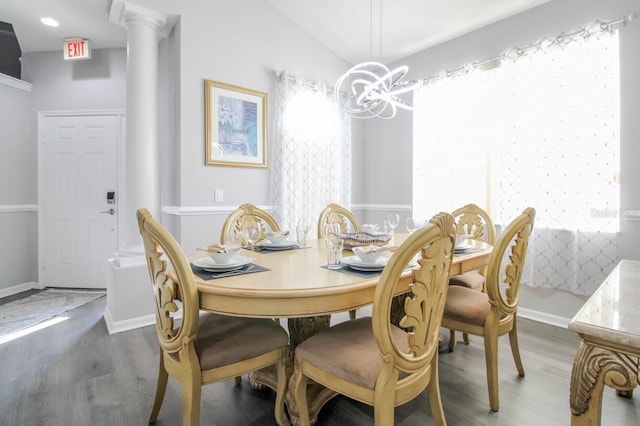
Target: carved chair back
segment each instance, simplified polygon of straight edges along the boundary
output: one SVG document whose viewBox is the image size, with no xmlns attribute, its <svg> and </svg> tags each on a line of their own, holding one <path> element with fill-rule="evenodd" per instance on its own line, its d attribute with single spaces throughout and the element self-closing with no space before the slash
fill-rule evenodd
<svg viewBox="0 0 640 426">
<path fill-rule="evenodd" d="M 417 372 L 431 362 L 438 351 L 440 332 L 456 235 L 453 217 L 447 213 L 439 213 L 430 220 L 429 225 L 413 233 L 398 249 L 392 256 L 384 270 L 376 289 L 372 315 L 373 331 L 382 356 L 389 368 L 395 368 L 408 373 Z M 402 275 L 417 254 L 417 266 L 411 273 L 409 280 L 410 291 L 404 299 L 404 316 L 398 325 L 409 331 L 409 340 L 406 346 L 398 347 L 394 342 L 391 334 L 390 319 L 394 296 L 398 281 L 408 279 Z"/>
<path fill-rule="evenodd" d="M 279 232 L 280 228 L 276 221 L 270 214 L 250 203 L 245 203 L 229 214 L 223 225 L 220 240 L 222 244 L 225 244 L 229 236 L 233 235 L 241 237 L 245 228 L 258 228 L 260 231 L 260 236 L 256 242 L 263 241 L 268 231 Z M 247 243 L 242 239 L 242 243 L 245 247 Z"/>
<path fill-rule="evenodd" d="M 494 224 L 488 213 L 475 204 L 468 204 L 451 213 L 456 222 L 457 236 L 466 236 L 473 239 L 480 240 L 492 245 L 495 243 L 496 233 Z"/>
<path fill-rule="evenodd" d="M 500 321 L 506 317 L 511 316 L 516 312 L 519 299 L 520 285 L 529 240 L 533 227 L 535 216 L 535 209 L 529 207 L 509 224 L 495 243 L 487 269 L 486 282 L 486 289 L 492 308 L 493 315 L 487 320 Z"/>
<path fill-rule="evenodd" d="M 199 309 L 199 302 L 197 290 L 189 263 L 180 246 L 170 233 L 158 222 L 153 218 L 147 209 L 138 209 L 137 214 L 138 225 L 144 245 L 153 291 L 155 302 L 157 336 L 162 349 L 169 353 L 177 353 L 193 342 L 198 329 Z M 175 316 L 181 309 L 182 318 L 178 326 L 174 321 Z"/>
<path fill-rule="evenodd" d="M 347 209 L 335 203 L 331 203 L 324 208 L 319 217 L 317 226 L 318 238 L 323 238 L 323 225 L 328 224 L 335 223 L 339 224 L 341 232 L 347 232 L 350 225 L 353 232 L 359 232 L 360 228 L 359 224 L 355 216 Z"/>
</svg>

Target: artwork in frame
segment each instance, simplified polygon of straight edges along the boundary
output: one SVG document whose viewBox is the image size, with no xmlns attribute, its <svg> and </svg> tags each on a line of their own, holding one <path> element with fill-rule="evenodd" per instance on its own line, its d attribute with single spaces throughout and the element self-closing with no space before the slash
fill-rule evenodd
<svg viewBox="0 0 640 426">
<path fill-rule="evenodd" d="M 212 165 L 246 167 L 267 167 L 267 94 L 249 89 L 205 79 L 206 149 L 206 165 Z"/>
</svg>

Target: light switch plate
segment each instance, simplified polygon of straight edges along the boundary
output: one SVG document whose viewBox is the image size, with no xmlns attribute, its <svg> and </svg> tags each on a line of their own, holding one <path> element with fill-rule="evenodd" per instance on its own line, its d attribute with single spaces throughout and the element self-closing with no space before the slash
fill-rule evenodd
<svg viewBox="0 0 640 426">
<path fill-rule="evenodd" d="M 214 192 L 214 201 L 217 202 L 224 202 L 223 189 L 215 189 Z"/>
</svg>

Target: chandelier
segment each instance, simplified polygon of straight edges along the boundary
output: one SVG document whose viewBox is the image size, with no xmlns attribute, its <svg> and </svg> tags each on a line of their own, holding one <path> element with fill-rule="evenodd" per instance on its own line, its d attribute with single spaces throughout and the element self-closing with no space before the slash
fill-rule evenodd
<svg viewBox="0 0 640 426">
<path fill-rule="evenodd" d="M 423 84 L 423 80 L 414 80 L 406 81 L 402 80 L 408 72 L 408 66 L 404 65 L 391 70 L 381 62 L 369 61 L 358 64 L 350 69 L 338 79 L 334 92 L 337 104 L 350 115 L 357 118 L 368 118 L 377 117 L 387 119 L 393 118 L 396 114 L 398 108 L 412 111 L 412 106 L 398 95 L 411 92 Z M 372 38 L 373 18 L 373 0 L 371 0 L 370 8 L 371 20 L 371 30 L 370 51 L 373 44 Z M 382 15 L 380 12 L 380 34 L 381 30 Z"/>
</svg>

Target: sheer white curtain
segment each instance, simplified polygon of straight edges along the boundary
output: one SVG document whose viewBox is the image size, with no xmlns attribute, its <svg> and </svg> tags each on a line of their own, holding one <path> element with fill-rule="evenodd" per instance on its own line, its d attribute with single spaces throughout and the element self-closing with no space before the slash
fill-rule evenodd
<svg viewBox="0 0 640 426">
<path fill-rule="evenodd" d="M 531 206 L 537 209 L 535 229 L 531 239 L 523 282 L 531 286 L 562 289 L 578 294 L 591 294 L 617 262 L 619 191 L 619 64 L 617 32 L 597 33 L 565 43 L 555 42 L 511 59 L 503 59 L 500 68 L 488 72 L 471 71 L 453 78 L 441 79 L 420 89 L 414 98 L 414 210 L 426 217 L 442 209 L 452 210 L 468 202 L 474 202 L 486 208 L 498 224 L 506 225 L 526 207 Z"/>
<path fill-rule="evenodd" d="M 281 227 L 294 229 L 298 219 L 305 215 L 314 224 L 323 208 L 330 202 L 335 202 L 349 208 L 351 200 L 351 122 L 349 116 L 340 110 L 334 100 L 332 93 L 322 83 L 304 81 L 283 72 L 277 77 L 276 122 L 272 169 L 274 214 Z"/>
</svg>

